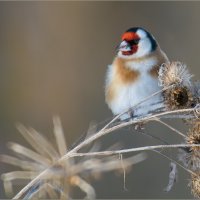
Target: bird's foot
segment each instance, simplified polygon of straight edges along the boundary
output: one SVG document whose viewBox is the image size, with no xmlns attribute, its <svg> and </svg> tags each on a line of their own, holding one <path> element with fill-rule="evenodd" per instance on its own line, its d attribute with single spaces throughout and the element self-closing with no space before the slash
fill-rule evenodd
<svg viewBox="0 0 200 200">
<path fill-rule="evenodd" d="M 134 129 L 138 131 L 141 131 L 145 129 L 144 125 L 146 124 L 143 122 L 138 122 L 138 123 L 134 125 Z"/>
</svg>

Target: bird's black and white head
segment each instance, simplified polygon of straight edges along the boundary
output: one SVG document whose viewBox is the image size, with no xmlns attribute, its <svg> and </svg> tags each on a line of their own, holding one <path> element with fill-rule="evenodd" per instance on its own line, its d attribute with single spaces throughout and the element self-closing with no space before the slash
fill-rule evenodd
<svg viewBox="0 0 200 200">
<path fill-rule="evenodd" d="M 134 27 L 127 30 L 122 36 L 122 41 L 120 45 L 118 47 L 118 56 L 124 58 L 130 59 L 131 58 L 140 58 L 149 54 L 156 50 L 158 45 L 156 41 L 152 35 L 149 32 L 142 28 L 138 27 Z"/>
</svg>

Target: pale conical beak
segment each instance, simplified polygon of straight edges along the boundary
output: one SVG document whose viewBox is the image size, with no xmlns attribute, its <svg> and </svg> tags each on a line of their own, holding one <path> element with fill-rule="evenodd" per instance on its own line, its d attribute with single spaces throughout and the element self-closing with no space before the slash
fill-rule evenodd
<svg viewBox="0 0 200 200">
<path fill-rule="evenodd" d="M 127 41 L 123 40 L 120 44 L 116 49 L 118 50 L 116 51 L 125 51 L 123 52 L 127 51 L 131 51 L 131 47 L 129 43 Z"/>
</svg>

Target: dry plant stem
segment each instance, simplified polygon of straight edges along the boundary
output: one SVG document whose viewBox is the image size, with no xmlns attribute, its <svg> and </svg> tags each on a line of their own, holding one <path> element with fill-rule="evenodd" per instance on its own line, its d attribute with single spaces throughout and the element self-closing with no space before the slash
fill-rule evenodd
<svg viewBox="0 0 200 200">
<path fill-rule="evenodd" d="M 13 172 L 9 172 L 7 173 L 2 175 L 3 178 L 6 178 L 7 181 L 11 181 L 17 179 L 27 179 L 27 177 L 30 179 L 32 179 L 36 177 L 37 176 L 37 172 L 23 171 L 11 171 Z"/>
<path fill-rule="evenodd" d="M 121 154 L 133 152 L 144 151 L 148 151 L 158 149 L 174 148 L 187 147 L 200 147 L 200 144 L 171 144 L 167 145 L 159 145 L 149 146 L 139 147 L 127 149 L 118 150 L 114 151 L 106 151 L 98 152 L 82 153 L 73 153 L 67 156 L 70 157 L 74 157 L 91 156 L 108 156 L 116 154 Z"/>
<path fill-rule="evenodd" d="M 186 113 L 194 112 L 196 110 L 193 108 L 189 108 L 191 109 L 184 109 L 171 111 L 167 111 L 165 112 L 152 115 L 137 119 L 127 122 L 122 123 L 110 128 L 106 129 L 109 125 L 108 124 L 98 132 L 81 143 L 74 148 L 65 155 L 58 160 L 57 163 L 61 162 L 66 159 L 67 159 L 76 155 L 78 155 L 76 152 L 85 146 L 94 141 L 107 134 L 116 130 L 130 125 L 135 124 L 139 122 L 147 122 L 150 120 L 155 119 L 158 117 L 160 117 L 171 114 Z M 54 166 L 52 165 L 42 172 L 34 179 L 21 190 L 13 199 L 19 199 L 35 184 L 46 175 L 48 174 L 50 168 Z M 169 148 L 186 147 L 186 145 L 181 144 L 180 146 L 180 144 L 176 146 L 172 145 L 162 145 L 158 148 Z M 146 147 L 140 147 L 139 149 L 131 151 L 132 150 L 129 150 L 130 152 L 143 150 L 143 148 L 148 148 Z M 148 150 L 151 150 L 159 147 L 154 146 L 154 148 L 152 147 Z M 118 152 L 121 153 L 126 153 L 126 150 L 121 151 L 123 152 Z M 191 147 L 193 145 L 188 145 L 188 147 Z M 112 122 L 108 123 L 111 124 L 111 123 Z M 118 118 L 113 118 L 116 119 Z"/>
<path fill-rule="evenodd" d="M 118 129 L 134 124 L 141 122 L 148 122 L 150 120 L 158 118 L 156 117 L 161 117 L 166 115 L 171 114 L 183 113 L 190 112 L 194 111 L 194 108 L 190 108 L 192 109 L 184 109 L 169 111 L 164 112 L 141 118 L 138 119 L 137 117 L 136 119 L 126 122 L 124 122 L 122 123 L 107 129 L 105 127 L 95 134 L 78 145 L 73 149 L 67 153 L 67 154 L 60 159 L 61 160 L 66 158 L 64 157 L 78 151 L 79 150 L 83 147 L 94 141 L 103 136 Z"/>
<path fill-rule="evenodd" d="M 59 153 L 61 156 L 65 155 L 66 150 L 68 149 L 67 146 L 67 145 L 65 141 L 64 132 L 62 128 L 60 127 L 62 127 L 61 122 L 58 116 L 55 116 L 53 119 L 54 129 L 54 133 L 56 140 L 56 141 L 58 148 Z M 65 186 L 64 188 L 63 186 L 64 190 L 62 194 L 61 192 L 61 196 L 60 198 L 61 200 L 66 199 L 66 195 L 64 195 L 69 193 L 68 183 L 67 185 L 67 181 L 64 177 L 63 181 Z M 69 163 L 68 161 L 70 160 L 66 160 L 64 164 L 63 162 L 63 165 L 62 165 L 65 170 L 66 172 L 68 168 L 69 170 Z"/>
<path fill-rule="evenodd" d="M 17 158 L 11 156 L 5 155 L 1 154 L 3 155 L 0 155 L 0 159 L 2 163 L 3 162 L 14 166 L 20 167 L 25 170 L 33 170 L 34 172 L 35 168 L 36 168 L 40 165 L 39 163 L 35 164 L 37 163 L 30 161 L 23 161 Z M 42 164 L 41 167 L 42 169 Z"/>
<path fill-rule="evenodd" d="M 153 120 L 156 121 L 167 127 L 178 134 L 185 138 L 186 138 L 186 135 L 185 135 L 176 129 L 164 122 L 157 118 Z"/>
<path fill-rule="evenodd" d="M 124 183 L 123 187 L 125 191 L 127 191 L 126 184 L 126 171 L 124 165 L 123 159 L 123 155 L 121 154 L 119 154 L 119 158 L 121 162 L 121 166 L 123 170 L 123 177 L 124 181 L 123 179 Z"/>
<path fill-rule="evenodd" d="M 71 154 L 74 154 L 83 147 L 94 141 L 99 138 L 106 134 L 126 126 L 137 123 L 143 121 L 147 121 L 154 118 L 161 116 L 168 115 L 166 114 L 178 113 L 191 112 L 195 110 L 193 109 L 184 109 L 180 110 L 170 111 L 162 113 L 161 113 L 146 117 L 143 118 L 138 120 L 138 119 L 128 122 L 123 123 L 115 126 L 108 129 L 105 129 L 105 127 L 98 132 L 94 135 L 81 143 L 73 149 L 60 159 L 57 161 L 60 162 L 70 157 L 72 157 Z M 46 175 L 51 167 L 49 167 L 40 174 L 27 185 L 12 199 L 18 199 L 22 197 L 29 189 L 31 187 L 39 181 L 42 177 Z"/>
<path fill-rule="evenodd" d="M 195 173 L 189 169 L 186 168 L 182 165 L 176 161 L 164 154 L 156 150 L 152 150 L 152 151 L 157 153 L 161 155 L 166 158 L 172 162 L 176 163 L 177 165 L 186 171 L 194 175 L 196 175 L 196 173 Z"/>
<path fill-rule="evenodd" d="M 161 145 L 149 146 L 134 148 L 121 150 L 113 151 L 94 152 L 88 153 L 73 153 L 67 156 L 69 157 L 67 158 L 72 157 L 91 156 L 104 156 L 116 154 L 120 154 L 133 152 L 144 151 L 151 151 L 157 149 L 173 148 L 188 147 L 198 147 L 196 146 L 200 147 L 200 145 L 182 144 L 174 144 L 172 145 Z M 22 197 L 26 192 L 32 186 L 39 181 L 39 179 L 43 177 L 47 172 L 48 174 L 48 170 L 45 170 L 26 186 L 12 199 L 17 199 L 22 198 Z M 194 172 L 190 171 L 189 172 L 191 173 L 195 175 L 196 175 Z"/>
<path fill-rule="evenodd" d="M 37 153 L 32 150 L 29 149 L 19 144 L 13 142 L 9 142 L 8 145 L 11 150 L 13 150 L 19 154 L 25 156 L 25 157 L 29 157 L 30 154 L 32 159 L 33 160 L 44 166 L 47 166 L 48 168 L 48 163 L 50 166 L 50 162 L 51 163 L 49 159 L 44 157 Z"/>
</svg>

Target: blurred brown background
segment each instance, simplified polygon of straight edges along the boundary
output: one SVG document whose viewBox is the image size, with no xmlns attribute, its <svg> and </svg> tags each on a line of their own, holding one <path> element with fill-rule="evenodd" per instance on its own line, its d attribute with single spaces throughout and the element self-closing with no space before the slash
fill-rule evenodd
<svg viewBox="0 0 200 200">
<path fill-rule="evenodd" d="M 189 66 L 196 79 L 200 77 L 199 63 L 200 41 L 200 2 L 0 2 L 0 132 L 1 136 L 0 145 L 0 153 L 9 153 L 6 147 L 6 143 L 11 140 L 25 144 L 25 142 L 15 128 L 15 122 L 19 122 L 32 126 L 47 135 L 52 141 L 52 118 L 53 114 L 59 114 L 62 120 L 68 143 L 71 144 L 84 133 L 92 120 L 100 122 L 112 116 L 104 101 L 104 78 L 107 65 L 111 63 L 115 53 L 115 48 L 119 41 L 122 33 L 127 29 L 134 26 L 143 26 L 154 35 L 170 59 L 182 61 Z M 178 182 L 170 193 L 164 193 L 163 188 L 168 184 L 169 161 L 151 151 L 148 160 L 133 167 L 132 172 L 128 174 L 126 181 L 127 192 L 123 188 L 123 177 L 111 173 L 99 181 L 93 182 L 98 198 L 182 198 L 187 199 L 192 197 L 187 186 L 189 175 L 180 168 Z M 122 140 L 130 146 L 139 146 L 149 144 L 154 144 L 154 141 L 138 134 L 131 134 L 129 130 L 121 130 L 114 137 L 113 133 L 108 139 L 111 143 L 116 140 Z M 152 126 L 148 128 L 152 134 L 159 136 L 169 142 L 182 142 L 181 138 L 168 134 L 166 130 L 157 126 Z M 0 172 L 7 172 L 12 169 L 1 163 Z M 0 182 L 0 198 L 4 197 L 2 182 Z M 177 125 L 180 131 L 182 126 L 179 122 Z"/>
</svg>

